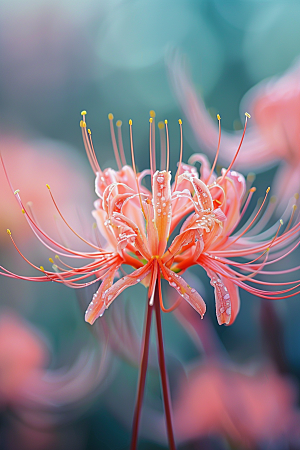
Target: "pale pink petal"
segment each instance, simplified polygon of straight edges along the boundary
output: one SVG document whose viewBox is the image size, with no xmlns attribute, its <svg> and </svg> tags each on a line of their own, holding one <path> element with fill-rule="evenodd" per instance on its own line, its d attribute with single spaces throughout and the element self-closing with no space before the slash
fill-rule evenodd
<svg viewBox="0 0 300 450">
<path fill-rule="evenodd" d="M 206 310 L 206 306 L 204 300 L 196 290 L 188 285 L 184 279 L 165 266 L 160 268 L 165 278 L 169 283 L 171 287 L 175 288 L 180 295 L 201 315 L 202 319 Z"/>
<path fill-rule="evenodd" d="M 102 282 L 100 286 L 94 295 L 86 311 L 85 316 L 85 320 L 92 325 L 98 317 L 101 317 L 104 313 L 106 306 L 104 299 L 104 292 L 112 286 L 115 275 L 117 271 L 121 264 L 112 267 L 107 273 Z"/>
<path fill-rule="evenodd" d="M 227 325 L 232 324 L 238 312 L 239 308 L 239 297 L 237 288 L 234 287 L 232 282 L 228 280 L 224 283 L 224 278 L 220 276 L 210 269 L 206 267 L 204 267 L 211 281 L 210 282 L 214 288 L 215 294 L 215 298 L 216 314 L 219 325 L 225 324 Z"/>
<path fill-rule="evenodd" d="M 152 269 L 153 262 L 152 260 L 144 266 L 140 268 L 135 270 L 130 274 L 123 277 L 111 286 L 108 290 L 104 292 L 103 298 L 103 302 L 105 303 L 107 309 L 116 297 L 127 288 L 136 284 L 142 281 L 145 277 L 151 273 Z"/>
<path fill-rule="evenodd" d="M 170 184 L 171 176 L 170 172 L 162 171 L 156 171 L 153 177 L 153 199 L 154 219 L 157 230 L 159 243 L 158 246 L 158 254 L 160 257 L 164 253 L 169 235 L 171 222 L 171 191 Z"/>
<path fill-rule="evenodd" d="M 221 280 L 223 281 L 224 285 L 227 289 L 229 296 L 230 294 L 231 308 L 231 317 L 229 322 L 228 325 L 231 325 L 235 320 L 240 308 L 240 301 L 239 290 L 237 286 L 229 279 L 222 276 L 220 276 Z"/>
</svg>

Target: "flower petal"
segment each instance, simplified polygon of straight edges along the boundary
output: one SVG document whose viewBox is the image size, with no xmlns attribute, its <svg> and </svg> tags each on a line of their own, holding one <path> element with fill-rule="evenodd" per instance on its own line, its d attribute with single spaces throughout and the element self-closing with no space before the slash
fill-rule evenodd
<svg viewBox="0 0 300 450">
<path fill-rule="evenodd" d="M 215 296 L 216 314 L 219 325 L 225 324 L 230 326 L 234 321 L 238 313 L 240 304 L 239 294 L 237 286 L 230 280 L 226 278 L 219 275 L 210 269 L 206 267 L 204 267 L 207 273 L 211 280 L 210 283 L 214 288 Z"/>
<path fill-rule="evenodd" d="M 153 262 L 151 259 L 147 264 L 140 268 L 133 271 L 132 273 L 121 278 L 116 282 L 108 289 L 103 292 L 102 301 L 106 310 L 117 296 L 127 288 L 136 284 L 140 282 L 152 271 L 153 267 Z"/>
<path fill-rule="evenodd" d="M 86 311 L 85 315 L 85 319 L 87 323 L 93 324 L 97 318 L 102 316 L 104 312 L 106 307 L 105 303 L 103 299 L 103 293 L 112 286 L 116 271 L 117 271 L 121 264 L 116 265 L 118 266 L 113 266 L 107 273 L 102 282 L 100 286 L 94 295 Z"/>
<path fill-rule="evenodd" d="M 162 171 L 156 171 L 153 177 L 153 197 L 154 219 L 157 230 L 158 236 L 158 255 L 162 256 L 166 247 L 167 241 L 169 236 L 171 220 L 171 189 L 170 184 L 171 176 L 170 172 Z"/>
<path fill-rule="evenodd" d="M 206 306 L 204 300 L 200 295 L 195 289 L 190 287 L 184 279 L 165 266 L 161 263 L 160 265 L 161 271 L 164 277 L 169 283 L 171 287 L 175 288 L 180 295 L 201 315 L 202 319 L 206 310 Z"/>
</svg>

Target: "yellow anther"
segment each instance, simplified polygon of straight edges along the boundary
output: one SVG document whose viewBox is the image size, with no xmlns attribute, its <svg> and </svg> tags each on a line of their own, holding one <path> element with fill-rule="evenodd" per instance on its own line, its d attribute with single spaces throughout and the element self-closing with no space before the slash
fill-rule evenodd
<svg viewBox="0 0 300 450">
<path fill-rule="evenodd" d="M 94 230 L 95 229 L 97 228 L 97 224 L 95 221 L 92 226 Z"/>
<path fill-rule="evenodd" d="M 116 122 L 116 126 L 119 127 L 123 126 L 122 125 L 122 121 L 120 120 L 119 120 Z"/>
<path fill-rule="evenodd" d="M 180 119 L 179 118 L 178 122 L 181 126 L 182 123 L 182 120 Z"/>
<path fill-rule="evenodd" d="M 222 120 L 221 119 L 221 117 L 218 113 L 217 116 L 218 121 Z"/>
<path fill-rule="evenodd" d="M 269 246 L 266 250 L 268 253 L 270 251 L 270 247 Z"/>
<path fill-rule="evenodd" d="M 156 114 L 154 110 L 150 110 L 149 113 L 151 118 L 155 118 L 156 116 Z"/>
<path fill-rule="evenodd" d="M 52 258 L 49 258 L 49 262 L 53 264 L 54 262 Z"/>
<path fill-rule="evenodd" d="M 81 110 L 81 115 L 86 115 L 87 113 L 87 111 L 83 110 L 82 112 Z"/>
<path fill-rule="evenodd" d="M 159 129 L 163 129 L 164 127 L 164 122 L 160 121 L 159 123 L 158 121 L 158 127 Z"/>
<path fill-rule="evenodd" d="M 86 127 L 86 122 L 82 120 L 80 122 L 80 127 L 82 128 Z"/>
<path fill-rule="evenodd" d="M 132 119 L 129 119 L 129 125 L 132 125 Z"/>
<path fill-rule="evenodd" d="M 245 112 L 245 115 L 247 118 L 251 118 L 251 115 L 247 112 Z"/>
<path fill-rule="evenodd" d="M 293 210 L 295 211 L 297 209 L 297 205 L 295 203 L 293 206 Z"/>
<path fill-rule="evenodd" d="M 19 189 L 18 189 L 14 191 L 14 195 L 18 194 L 20 191 Z"/>
<path fill-rule="evenodd" d="M 46 184 L 46 186 L 48 189 L 49 191 L 50 189 L 50 188 L 49 184 Z"/>
<path fill-rule="evenodd" d="M 91 130 L 89 129 L 87 130 L 89 135 L 91 135 Z"/>
<path fill-rule="evenodd" d="M 250 187 L 250 192 L 254 193 L 256 191 L 256 187 L 252 187 L 251 189 Z"/>
<path fill-rule="evenodd" d="M 294 197 L 297 201 L 299 199 L 299 195 L 300 194 L 296 193 L 295 192 Z"/>
<path fill-rule="evenodd" d="M 166 124 L 168 124 L 168 120 L 166 118 L 164 122 Z"/>
<path fill-rule="evenodd" d="M 55 255 L 55 259 L 59 259 L 59 256 L 57 255 Z"/>
<path fill-rule="evenodd" d="M 217 204 L 221 205 L 222 203 L 218 200 L 214 200 Z"/>
<path fill-rule="evenodd" d="M 7 229 L 7 234 L 10 235 L 11 235 L 11 233 L 10 229 Z"/>
<path fill-rule="evenodd" d="M 266 193 L 269 193 L 270 189 L 270 187 L 268 187 L 266 191 Z"/>
<path fill-rule="evenodd" d="M 108 115 L 108 119 L 111 120 L 113 120 L 114 117 L 112 113 L 109 113 Z"/>
<path fill-rule="evenodd" d="M 283 223 L 284 223 L 282 219 L 280 219 L 280 224 L 283 225 Z"/>
<path fill-rule="evenodd" d="M 41 271 L 43 271 L 44 273 L 45 270 L 43 266 L 40 266 Z"/>
<path fill-rule="evenodd" d="M 151 116 L 149 119 L 150 124 L 151 123 L 153 122 L 153 118 Z"/>
<path fill-rule="evenodd" d="M 277 197 L 275 196 L 271 196 L 270 201 L 271 203 L 275 203 L 277 201 Z"/>
<path fill-rule="evenodd" d="M 24 215 L 25 213 L 25 211 L 23 207 L 22 210 L 21 210 Z"/>
</svg>

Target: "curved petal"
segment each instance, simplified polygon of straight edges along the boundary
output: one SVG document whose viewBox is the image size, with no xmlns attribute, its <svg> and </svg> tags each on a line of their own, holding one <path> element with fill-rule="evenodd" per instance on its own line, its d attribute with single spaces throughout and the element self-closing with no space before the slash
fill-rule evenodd
<svg viewBox="0 0 300 450">
<path fill-rule="evenodd" d="M 171 287 L 175 288 L 180 295 L 201 315 L 202 319 L 204 315 L 206 310 L 206 305 L 203 299 L 200 295 L 195 289 L 190 287 L 184 279 L 165 266 L 161 262 L 160 265 L 161 271 L 164 277 L 169 283 Z"/>
<path fill-rule="evenodd" d="M 225 324 L 230 326 L 234 321 L 238 313 L 240 305 L 240 301 L 238 289 L 236 285 L 230 280 L 226 278 L 219 275 L 209 268 L 204 266 L 204 270 L 205 269 L 210 279 L 210 284 L 214 287 L 215 295 L 216 314 L 219 325 Z"/>
<path fill-rule="evenodd" d="M 156 171 L 153 177 L 153 199 L 154 219 L 157 230 L 158 236 L 158 254 L 160 257 L 164 253 L 169 235 L 170 230 L 171 218 L 171 189 L 170 184 L 171 176 L 170 172 L 164 171 Z"/>
<path fill-rule="evenodd" d="M 108 289 L 103 292 L 102 301 L 106 309 L 107 309 L 117 296 L 127 288 L 136 284 L 142 281 L 152 270 L 153 260 L 152 260 L 142 267 L 133 271 L 132 273 L 121 278 Z"/>
<path fill-rule="evenodd" d="M 116 265 L 118 266 L 114 266 L 108 271 L 96 293 L 94 294 L 85 314 L 85 320 L 92 325 L 98 317 L 101 317 L 104 313 L 106 306 L 103 300 L 103 293 L 112 286 L 113 282 L 116 272 L 120 266 L 120 264 Z"/>
</svg>

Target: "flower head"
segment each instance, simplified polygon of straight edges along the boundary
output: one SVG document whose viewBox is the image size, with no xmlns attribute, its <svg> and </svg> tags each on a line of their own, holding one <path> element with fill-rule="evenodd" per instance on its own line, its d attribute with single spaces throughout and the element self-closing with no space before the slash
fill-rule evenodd
<svg viewBox="0 0 300 450">
<path fill-rule="evenodd" d="M 156 171 L 155 138 L 155 114 L 150 115 L 150 169 L 137 174 L 134 157 L 132 129 L 132 121 L 129 120 L 132 166 L 126 165 L 121 134 L 121 124 L 117 121 L 119 153 L 114 129 L 113 116 L 109 115 L 114 150 L 119 170 L 107 169 L 102 171 L 96 159 L 90 132 L 86 127 L 85 110 L 80 123 L 87 153 L 96 177 L 96 192 L 98 196 L 93 213 L 100 235 L 97 243 L 82 237 L 72 230 L 92 250 L 84 252 L 70 249 L 50 238 L 40 227 L 24 205 L 19 192 L 15 194 L 24 215 L 35 234 L 49 249 L 56 253 L 56 264 L 51 257 L 53 272 L 29 263 L 42 274 L 38 277 L 26 277 L 15 275 L 2 267 L 2 274 L 10 277 L 41 281 L 55 281 L 78 289 L 101 280 L 101 284 L 94 296 L 86 312 L 86 320 L 92 324 L 112 303 L 118 295 L 128 287 L 141 282 L 148 288 L 148 302 L 153 305 L 154 291 L 158 288 L 161 308 L 166 312 L 176 307 L 176 302 L 169 310 L 164 307 L 161 292 L 161 280 L 165 279 L 203 318 L 206 306 L 200 294 L 181 277 L 190 266 L 199 265 L 205 270 L 214 289 L 216 304 L 216 313 L 219 324 L 232 324 L 239 310 L 239 287 L 263 298 L 284 298 L 297 294 L 300 283 L 299 279 L 290 283 L 263 282 L 255 278 L 258 273 L 278 276 L 279 272 L 266 270 L 270 264 L 283 259 L 299 244 L 299 223 L 292 225 L 295 208 L 293 206 L 291 218 L 283 233 L 281 222 L 265 231 L 266 219 L 257 220 L 263 210 L 270 188 L 268 188 L 264 200 L 259 208 L 243 227 L 239 229 L 239 224 L 249 204 L 255 188 L 246 191 L 245 177 L 231 169 L 239 152 L 246 129 L 247 120 L 250 116 L 246 113 L 244 132 L 236 153 L 229 167 L 222 170 L 219 176 L 214 172 L 219 152 L 221 132 L 219 115 L 219 142 L 217 155 L 211 168 L 204 155 L 198 154 L 191 157 L 189 166 L 182 163 L 182 123 L 180 119 L 181 147 L 178 169 L 173 179 L 169 168 L 169 138 L 167 120 L 161 128 L 166 144 L 165 165 Z M 90 261 L 78 267 L 65 263 L 62 257 Z M 147 189 L 143 183 L 145 175 L 151 176 L 151 188 Z M 70 228 L 59 209 L 49 186 L 47 186 L 53 201 L 60 215 Z M 120 277 L 119 273 L 125 266 L 131 267 L 132 271 Z M 197 161 L 201 163 L 200 175 L 192 164 Z M 261 289 L 261 285 L 267 285 L 276 290 Z M 14 242 L 10 230 L 7 231 L 17 249 L 21 253 Z"/>
</svg>

